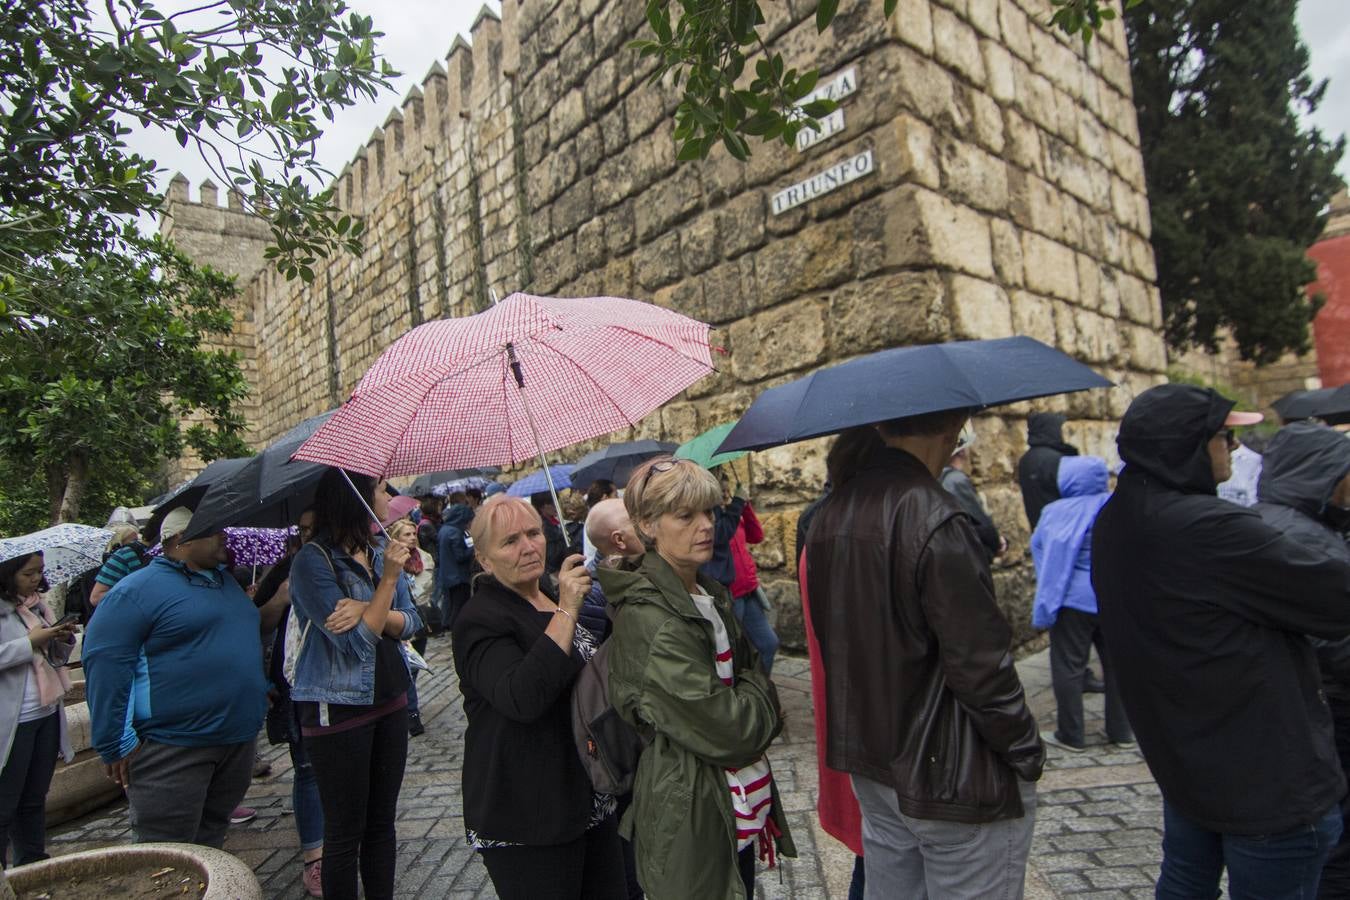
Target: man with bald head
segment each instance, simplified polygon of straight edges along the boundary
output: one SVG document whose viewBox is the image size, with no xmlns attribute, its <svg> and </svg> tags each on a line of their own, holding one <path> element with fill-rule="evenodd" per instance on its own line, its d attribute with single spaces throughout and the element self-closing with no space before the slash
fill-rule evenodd
<svg viewBox="0 0 1350 900">
<path fill-rule="evenodd" d="M 601 643 L 608 636 L 611 624 L 606 613 L 606 600 L 597 580 L 594 576 L 598 564 L 614 566 L 640 558 L 646 551 L 631 522 L 622 499 L 608 498 L 597 503 L 590 509 L 585 522 L 586 537 L 596 549 L 594 556 L 587 560 L 587 567 L 592 577 L 592 585 L 580 612 L 580 621 Z"/>
</svg>

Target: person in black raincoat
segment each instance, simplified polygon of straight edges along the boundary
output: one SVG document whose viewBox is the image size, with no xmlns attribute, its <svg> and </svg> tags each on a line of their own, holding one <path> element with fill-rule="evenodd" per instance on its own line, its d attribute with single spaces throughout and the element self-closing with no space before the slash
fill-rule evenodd
<svg viewBox="0 0 1350 900">
<path fill-rule="evenodd" d="M 1170 383 L 1143 392 L 1130 406 L 1119 427 L 1118 448 L 1126 466 L 1094 526 L 1092 572 L 1108 654 L 1130 722 L 1164 799 L 1164 857 L 1156 894 L 1159 899 L 1217 897 L 1222 869 L 1228 869 L 1231 896 L 1270 899 L 1314 896 L 1323 861 L 1341 834 L 1340 801 L 1347 785 L 1336 757 L 1330 713 L 1320 694 L 1317 664 L 1307 635 L 1336 640 L 1350 634 L 1350 566 L 1272 528 L 1257 513 L 1217 498 L 1216 485 L 1228 478 L 1232 424 L 1251 424 L 1230 414 L 1233 404 L 1212 390 Z"/>
<path fill-rule="evenodd" d="M 1044 506 L 1060 498 L 1058 486 L 1058 462 L 1065 456 L 1079 455 L 1078 449 L 1064 441 L 1062 431 L 1067 417 L 1057 413 L 1033 413 L 1027 418 L 1029 450 L 1018 461 L 1017 478 L 1030 528 L 1034 531 Z"/>
<path fill-rule="evenodd" d="M 1350 514 L 1350 439 L 1323 424 L 1295 423 L 1282 429 L 1267 449 L 1258 489 L 1259 503 L 1254 507 L 1266 523 L 1292 539 L 1329 557 L 1350 564 L 1350 549 L 1344 533 Z M 1323 690 L 1332 713 L 1337 751 L 1343 770 L 1350 770 L 1350 640 L 1328 641 L 1313 639 L 1321 672 Z M 1319 896 L 1323 898 L 1350 898 L 1350 835 L 1344 832 L 1323 869 Z M 1350 804 L 1342 800 L 1342 817 L 1350 812 Z"/>
</svg>

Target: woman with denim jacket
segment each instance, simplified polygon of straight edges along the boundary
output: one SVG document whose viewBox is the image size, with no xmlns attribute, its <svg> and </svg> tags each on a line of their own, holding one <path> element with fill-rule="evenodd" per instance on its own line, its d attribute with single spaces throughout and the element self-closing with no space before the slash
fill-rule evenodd
<svg viewBox="0 0 1350 900">
<path fill-rule="evenodd" d="M 356 899 L 358 867 L 367 900 L 393 897 L 396 851 L 395 814 L 407 753 L 407 694 L 411 678 L 401 644 L 422 627 L 402 572 L 409 550 L 397 541 L 381 547 L 371 535 L 368 507 L 379 520 L 387 516 L 388 497 L 382 480 L 330 468 L 319 484 L 315 506 L 315 538 L 296 555 L 290 578 L 290 591 L 301 638 L 291 696 L 317 780 L 325 818 L 322 894 L 330 900 Z"/>
</svg>

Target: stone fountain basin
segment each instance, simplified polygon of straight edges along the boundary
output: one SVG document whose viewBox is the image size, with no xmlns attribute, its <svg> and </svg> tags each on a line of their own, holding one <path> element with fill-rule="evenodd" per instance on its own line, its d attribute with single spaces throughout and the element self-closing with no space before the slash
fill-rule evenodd
<svg viewBox="0 0 1350 900">
<path fill-rule="evenodd" d="M 194 875 L 207 884 L 202 900 L 262 900 L 262 891 L 249 865 L 224 851 L 196 845 L 175 843 L 146 843 L 84 851 L 10 869 L 6 873 L 10 887 L 21 897 L 55 889 L 71 878 L 121 874 L 150 866 L 157 868 L 172 867 L 181 873 Z"/>
</svg>

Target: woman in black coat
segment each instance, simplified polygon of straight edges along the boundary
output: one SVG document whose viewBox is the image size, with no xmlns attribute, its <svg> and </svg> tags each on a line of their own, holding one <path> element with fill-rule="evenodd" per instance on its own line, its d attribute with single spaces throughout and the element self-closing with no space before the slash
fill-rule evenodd
<svg viewBox="0 0 1350 900">
<path fill-rule="evenodd" d="M 596 648 L 595 639 L 576 619 L 591 581 L 579 554 L 568 558 L 561 569 L 557 596 L 540 585 L 545 571 L 546 545 L 541 517 L 530 505 L 516 498 L 503 498 L 482 506 L 470 528 L 476 554 L 485 571 L 457 621 L 453 636 L 454 657 L 467 717 L 463 774 L 466 839 L 482 855 L 498 895 L 505 900 L 548 897 L 569 900 L 623 898 L 627 893 L 612 796 L 594 793 L 578 756 L 571 729 L 570 702 L 572 683 Z"/>
</svg>

